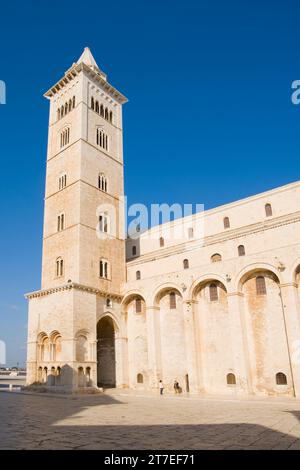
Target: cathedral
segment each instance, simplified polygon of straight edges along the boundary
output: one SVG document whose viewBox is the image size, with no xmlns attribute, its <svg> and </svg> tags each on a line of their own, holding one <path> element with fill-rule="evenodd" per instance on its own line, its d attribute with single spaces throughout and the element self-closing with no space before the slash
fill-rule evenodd
<svg viewBox="0 0 300 470">
<path fill-rule="evenodd" d="M 122 108 L 127 101 L 126 97 L 110 84 L 105 73 L 99 68 L 89 49 L 85 48 L 81 56 L 45 94 L 50 106 L 45 197 L 41 289 L 26 295 L 29 303 L 27 361 L 27 384 L 41 384 L 54 390 L 67 391 L 115 387 L 157 391 L 161 379 L 166 391 L 173 391 L 174 380 L 178 381 L 183 393 L 200 394 L 287 396 L 300 397 L 300 181 L 238 201 L 139 231 L 135 237 L 125 237 Z M 174 226 L 183 226 L 181 237 L 173 236 Z"/>
</svg>

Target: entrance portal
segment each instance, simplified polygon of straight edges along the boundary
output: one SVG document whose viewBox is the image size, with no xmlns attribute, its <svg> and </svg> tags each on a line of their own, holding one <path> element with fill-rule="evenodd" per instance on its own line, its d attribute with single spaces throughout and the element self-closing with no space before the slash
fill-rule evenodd
<svg viewBox="0 0 300 470">
<path fill-rule="evenodd" d="M 115 333 L 113 321 L 110 317 L 104 317 L 98 322 L 97 327 L 97 385 L 101 387 L 116 387 L 116 371 L 115 348 Z"/>
</svg>

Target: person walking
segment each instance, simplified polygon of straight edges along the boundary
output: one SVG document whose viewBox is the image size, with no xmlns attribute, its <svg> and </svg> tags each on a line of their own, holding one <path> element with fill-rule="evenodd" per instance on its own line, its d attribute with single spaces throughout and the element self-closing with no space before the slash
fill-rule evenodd
<svg viewBox="0 0 300 470">
<path fill-rule="evenodd" d="M 159 383 L 159 387 L 160 395 L 163 395 L 164 386 L 163 385 L 162 380 L 160 380 Z"/>
</svg>

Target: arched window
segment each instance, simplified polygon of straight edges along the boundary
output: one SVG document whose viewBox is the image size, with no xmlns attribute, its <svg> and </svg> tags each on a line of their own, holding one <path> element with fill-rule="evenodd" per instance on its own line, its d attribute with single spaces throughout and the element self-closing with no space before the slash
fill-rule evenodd
<svg viewBox="0 0 300 470">
<path fill-rule="evenodd" d="M 60 360 L 61 350 L 61 336 L 59 332 L 57 330 L 50 335 L 50 344 L 49 342 L 50 350 L 50 358 L 49 356 L 50 361 L 54 361 L 55 362 Z"/>
<path fill-rule="evenodd" d="M 61 367 L 57 367 L 56 379 L 55 380 L 55 385 L 61 385 Z"/>
<path fill-rule="evenodd" d="M 220 254 L 217 253 L 211 256 L 211 262 L 218 262 L 222 261 L 222 258 Z"/>
<path fill-rule="evenodd" d="M 189 228 L 188 229 L 188 238 L 190 239 L 194 237 L 194 231 L 192 227 L 191 227 Z"/>
<path fill-rule="evenodd" d="M 102 131 L 100 131 L 97 127 L 96 134 L 96 141 L 97 145 L 101 146 L 102 148 Z"/>
<path fill-rule="evenodd" d="M 110 111 L 109 116 L 109 122 L 112 123 L 113 119 L 113 115 L 112 111 Z"/>
<path fill-rule="evenodd" d="M 137 251 L 136 246 L 133 246 L 132 249 L 132 255 L 135 256 L 136 256 Z"/>
<path fill-rule="evenodd" d="M 48 377 L 48 368 L 46 367 L 44 367 L 43 372 L 43 382 L 46 383 L 47 383 Z"/>
<path fill-rule="evenodd" d="M 64 117 L 64 106 L 62 106 L 61 109 L 61 118 Z"/>
<path fill-rule="evenodd" d="M 230 385 L 236 385 L 236 378 L 234 374 L 233 373 L 229 373 L 228 375 L 227 373 L 227 384 Z"/>
<path fill-rule="evenodd" d="M 108 233 L 109 231 L 109 217 L 107 213 L 103 213 L 99 215 L 99 231 L 103 233 Z"/>
<path fill-rule="evenodd" d="M 72 106 L 74 110 L 75 107 L 75 96 L 73 96 L 72 101 Z"/>
<path fill-rule="evenodd" d="M 70 98 L 68 106 L 68 111 L 70 112 L 72 109 L 72 101 Z"/>
<path fill-rule="evenodd" d="M 103 149 L 108 150 L 108 137 L 106 133 L 99 128 L 97 128 L 96 135 L 96 141 L 97 145 L 98 145 L 103 148 Z"/>
<path fill-rule="evenodd" d="M 59 258 L 56 259 L 56 277 L 60 277 L 63 276 L 64 272 L 64 263 L 63 259 L 59 257 Z"/>
<path fill-rule="evenodd" d="M 136 280 L 140 280 L 141 278 L 141 273 L 142 272 L 138 271 L 136 273 Z"/>
<path fill-rule="evenodd" d="M 94 98 L 92 96 L 91 98 L 91 109 L 94 110 L 95 106 Z"/>
<path fill-rule="evenodd" d="M 38 377 L 38 382 L 41 383 L 42 383 L 42 374 L 43 376 L 42 372 L 42 368 L 41 365 L 38 369 L 38 375 L 37 379 Z"/>
<path fill-rule="evenodd" d="M 103 118 L 104 116 L 104 108 L 102 104 L 101 103 L 100 110 L 100 114 Z"/>
<path fill-rule="evenodd" d="M 170 310 L 171 309 L 176 309 L 176 296 L 175 292 L 171 292 L 169 295 Z"/>
<path fill-rule="evenodd" d="M 97 100 L 95 103 L 95 110 L 99 115 L 99 103 Z"/>
<path fill-rule="evenodd" d="M 218 301 L 218 289 L 216 284 L 215 283 L 211 283 L 209 287 L 210 302 L 211 301 Z"/>
<path fill-rule="evenodd" d="M 61 231 L 64 230 L 65 226 L 65 217 L 64 213 L 62 213 L 58 216 L 57 223 L 57 231 Z"/>
<path fill-rule="evenodd" d="M 65 178 L 67 178 L 66 174 L 64 174 L 60 176 L 59 179 L 59 190 L 60 190 L 66 187 L 66 183 L 67 179 Z"/>
<path fill-rule="evenodd" d="M 223 219 L 224 229 L 226 229 L 230 228 L 230 221 L 228 217 L 226 217 Z"/>
<path fill-rule="evenodd" d="M 98 188 L 105 192 L 107 192 L 107 179 L 103 173 L 100 173 L 98 177 Z"/>
<path fill-rule="evenodd" d="M 109 298 L 107 298 L 106 301 L 106 307 L 108 308 L 112 308 L 113 304 L 112 305 L 112 300 Z"/>
<path fill-rule="evenodd" d="M 49 385 L 53 386 L 54 384 L 55 386 L 55 380 L 56 372 L 55 367 L 51 367 L 51 370 L 49 378 Z"/>
<path fill-rule="evenodd" d="M 109 265 L 107 260 L 105 260 L 101 259 L 99 265 L 99 274 L 100 278 L 108 279 L 109 277 Z"/>
<path fill-rule="evenodd" d="M 265 211 L 266 217 L 272 216 L 272 207 L 270 203 L 267 203 L 265 206 Z"/>
<path fill-rule="evenodd" d="M 105 108 L 105 119 L 108 120 L 108 110 L 109 109 Z"/>
<path fill-rule="evenodd" d="M 57 112 L 57 120 L 60 120 L 60 109 L 58 109 Z"/>
<path fill-rule="evenodd" d="M 81 333 L 77 333 L 76 338 L 76 361 L 79 362 L 84 362 L 88 360 L 88 340 L 85 334 Z"/>
<path fill-rule="evenodd" d="M 142 384 L 144 382 L 143 378 L 143 374 L 139 373 L 137 375 L 137 383 Z"/>
<path fill-rule="evenodd" d="M 159 240 L 160 246 L 160 247 L 164 247 L 164 238 L 162 237 L 161 236 Z"/>
<path fill-rule="evenodd" d="M 287 385 L 287 378 L 285 374 L 281 372 L 278 372 L 276 375 L 276 384 L 279 385 Z"/>
<path fill-rule="evenodd" d="M 65 116 L 68 112 L 68 103 L 65 103 Z"/>
<path fill-rule="evenodd" d="M 244 245 L 239 245 L 238 248 L 238 255 L 241 256 L 245 256 L 245 249 Z"/>
<path fill-rule="evenodd" d="M 142 302 L 140 298 L 137 298 L 135 301 L 135 309 L 136 313 L 141 313 L 142 311 Z"/>
<path fill-rule="evenodd" d="M 59 333 L 58 332 L 52 340 L 52 360 L 55 361 L 60 361 L 61 357 L 61 337 Z"/>
<path fill-rule="evenodd" d="M 184 259 L 183 262 L 183 267 L 184 269 L 188 269 L 189 267 L 189 260 L 188 259 Z"/>
<path fill-rule="evenodd" d="M 86 385 L 89 386 L 91 385 L 91 369 L 92 368 L 88 367 L 86 369 Z"/>
<path fill-rule="evenodd" d="M 46 362 L 50 360 L 50 345 L 48 336 L 46 334 L 42 334 L 38 336 L 40 336 L 39 343 L 39 358 L 41 362 Z"/>
<path fill-rule="evenodd" d="M 70 127 L 66 128 L 60 133 L 60 146 L 61 148 L 68 144 L 69 143 L 70 135 Z"/>
<path fill-rule="evenodd" d="M 265 278 L 262 276 L 257 276 L 256 279 L 256 294 L 259 295 L 266 295 L 266 287 Z"/>
<path fill-rule="evenodd" d="M 78 370 L 78 387 L 84 387 L 85 385 L 85 376 L 83 367 L 79 367 Z"/>
</svg>

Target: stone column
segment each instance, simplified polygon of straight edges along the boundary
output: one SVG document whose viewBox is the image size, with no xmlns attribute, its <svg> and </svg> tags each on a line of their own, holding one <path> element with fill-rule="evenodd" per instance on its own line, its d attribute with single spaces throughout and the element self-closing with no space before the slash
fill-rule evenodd
<svg viewBox="0 0 300 470">
<path fill-rule="evenodd" d="M 193 302 L 189 300 L 183 302 L 184 333 L 185 337 L 185 347 L 186 355 L 187 371 L 189 383 L 189 392 L 195 393 L 199 390 L 198 369 L 198 365 L 197 356 L 198 352 L 196 346 L 196 335 L 194 318 L 193 307 Z"/>
<path fill-rule="evenodd" d="M 147 341 L 148 359 L 148 363 L 149 385 L 150 388 L 157 388 L 159 380 L 162 379 L 161 354 L 160 326 L 160 308 L 153 306 L 146 308 Z"/>
<path fill-rule="evenodd" d="M 49 354 L 50 358 L 49 358 L 52 363 L 54 360 L 54 353 L 53 355 L 54 350 L 53 346 L 54 346 L 52 342 L 50 342 L 49 345 Z"/>
<path fill-rule="evenodd" d="M 128 387 L 128 349 L 127 345 L 128 345 L 127 337 L 117 336 L 115 338 L 115 344 L 116 366 L 116 387 L 120 388 L 124 388 Z"/>
<path fill-rule="evenodd" d="M 91 369 L 90 374 L 90 386 L 97 387 L 97 341 L 93 340 L 95 341 L 91 341 L 90 346 L 90 351 L 89 360 Z"/>
<path fill-rule="evenodd" d="M 283 313 L 287 339 L 287 344 L 292 378 L 293 382 L 295 396 L 300 398 L 300 309 L 297 285 L 296 283 L 286 283 L 280 285 L 280 294 L 281 296 Z"/>
<path fill-rule="evenodd" d="M 237 391 L 248 393 L 252 393 L 252 384 L 250 368 L 248 343 L 247 340 L 247 329 L 244 308 L 244 295 L 239 292 L 227 293 L 228 306 L 230 321 L 231 338 L 227 338 L 231 343 L 234 359 L 234 372 L 236 376 L 237 386 Z"/>
</svg>

